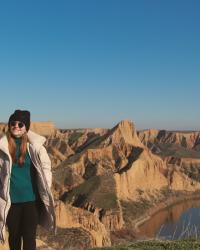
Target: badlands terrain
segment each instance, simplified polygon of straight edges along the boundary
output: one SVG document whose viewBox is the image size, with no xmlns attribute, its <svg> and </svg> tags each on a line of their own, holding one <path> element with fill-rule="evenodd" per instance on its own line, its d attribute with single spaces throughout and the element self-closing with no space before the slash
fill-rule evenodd
<svg viewBox="0 0 200 250">
<path fill-rule="evenodd" d="M 168 200 L 172 202 L 179 198 L 181 199 L 187 197 L 200 195 L 200 131 L 172 131 L 149 129 L 151 130 L 136 131 L 135 124 L 128 120 L 123 120 L 110 129 L 101 128 L 87 129 L 57 129 L 52 122 L 32 122 L 31 129 L 47 138 L 45 145 L 52 161 L 53 181 L 52 190 L 55 198 L 58 232 L 56 236 L 50 234 L 38 227 L 38 249 L 81 249 L 98 246 L 109 246 L 129 242 L 137 238 L 137 225 L 148 215 L 167 205 Z M 0 128 L 0 135 L 6 131 L 6 124 L 1 123 Z"/>
</svg>

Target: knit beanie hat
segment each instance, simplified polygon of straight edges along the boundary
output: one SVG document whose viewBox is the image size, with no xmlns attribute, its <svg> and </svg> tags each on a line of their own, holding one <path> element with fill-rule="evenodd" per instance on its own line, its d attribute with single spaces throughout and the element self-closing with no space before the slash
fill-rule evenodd
<svg viewBox="0 0 200 250">
<path fill-rule="evenodd" d="M 19 121 L 24 123 L 26 128 L 26 131 L 28 131 L 30 127 L 30 112 L 26 110 L 15 110 L 15 111 L 10 117 L 8 123 L 9 126 L 12 120 L 13 121 Z"/>
</svg>

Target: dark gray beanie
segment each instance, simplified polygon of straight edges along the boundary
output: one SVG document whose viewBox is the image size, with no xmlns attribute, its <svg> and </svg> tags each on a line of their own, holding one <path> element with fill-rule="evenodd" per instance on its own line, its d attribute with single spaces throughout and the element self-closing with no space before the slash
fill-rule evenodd
<svg viewBox="0 0 200 250">
<path fill-rule="evenodd" d="M 28 131 L 30 127 L 30 112 L 26 110 L 15 110 L 15 111 L 10 117 L 8 123 L 9 126 L 10 124 L 10 122 L 13 121 L 19 121 L 24 123 L 26 128 L 26 131 Z"/>
</svg>

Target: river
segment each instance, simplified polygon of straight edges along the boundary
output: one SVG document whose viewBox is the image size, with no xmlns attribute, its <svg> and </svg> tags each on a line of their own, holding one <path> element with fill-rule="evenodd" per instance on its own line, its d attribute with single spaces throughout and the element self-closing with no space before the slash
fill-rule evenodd
<svg viewBox="0 0 200 250">
<path fill-rule="evenodd" d="M 200 236 L 200 200 L 190 200 L 184 201 L 166 208 L 160 211 L 154 215 L 148 220 L 139 226 L 140 236 L 144 237 L 153 238 L 159 238 L 172 240 L 191 237 L 195 237 Z"/>
</svg>

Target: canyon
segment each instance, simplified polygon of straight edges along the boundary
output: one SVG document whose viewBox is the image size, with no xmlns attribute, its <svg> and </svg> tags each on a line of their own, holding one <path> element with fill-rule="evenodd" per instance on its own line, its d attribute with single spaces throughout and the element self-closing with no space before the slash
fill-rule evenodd
<svg viewBox="0 0 200 250">
<path fill-rule="evenodd" d="M 129 234 L 132 240 L 137 237 L 136 223 L 139 218 L 145 217 L 147 213 L 167 199 L 182 196 L 198 195 L 200 188 L 200 131 L 171 131 L 151 129 L 136 132 L 135 124 L 129 120 L 123 120 L 110 129 L 101 128 L 75 129 L 59 129 L 51 122 L 34 122 L 30 125 L 32 130 L 46 137 L 45 146 L 51 159 L 52 164 L 53 180 L 52 191 L 54 195 L 58 230 L 58 236 L 49 235 L 40 228 L 38 234 L 38 239 L 54 249 L 61 249 L 66 246 L 70 249 L 83 249 L 87 247 L 104 246 L 109 246 L 126 241 Z M 0 123 L 0 135 L 6 132 L 6 124 Z M 60 237 L 63 239 L 61 244 Z"/>
</svg>

